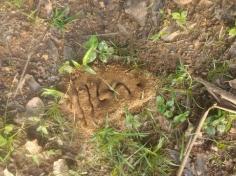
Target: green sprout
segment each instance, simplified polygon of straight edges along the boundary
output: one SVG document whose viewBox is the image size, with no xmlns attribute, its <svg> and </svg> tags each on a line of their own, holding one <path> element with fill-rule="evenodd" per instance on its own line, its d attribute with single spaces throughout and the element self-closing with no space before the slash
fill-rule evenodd
<svg viewBox="0 0 236 176">
<path fill-rule="evenodd" d="M 176 22 L 178 26 L 183 27 L 186 25 L 187 13 L 187 11 L 183 11 L 179 12 L 174 12 L 170 15 L 172 15 L 172 20 L 173 18 Z"/>
</svg>

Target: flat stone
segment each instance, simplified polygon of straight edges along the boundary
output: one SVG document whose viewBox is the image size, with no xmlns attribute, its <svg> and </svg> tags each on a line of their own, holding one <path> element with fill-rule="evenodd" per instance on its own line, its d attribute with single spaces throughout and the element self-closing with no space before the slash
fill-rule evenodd
<svg viewBox="0 0 236 176">
<path fill-rule="evenodd" d="M 72 47 L 68 46 L 64 46 L 63 55 L 64 60 L 68 60 L 75 59 L 77 57 L 76 53 Z"/>
<path fill-rule="evenodd" d="M 56 176 L 69 176 L 69 169 L 67 165 L 65 160 L 63 159 L 59 159 L 53 163 L 53 174 Z"/>
<path fill-rule="evenodd" d="M 206 165 L 207 166 L 206 162 L 206 158 L 205 154 L 197 154 L 195 164 L 195 169 L 198 176 L 203 176 L 207 175 L 207 169 Z"/>
<path fill-rule="evenodd" d="M 42 88 L 40 84 L 36 81 L 32 75 L 26 74 L 25 76 L 25 80 L 27 84 L 30 88 L 32 91 L 37 92 Z"/>
<path fill-rule="evenodd" d="M 42 100 L 38 97 L 35 97 L 31 99 L 31 101 L 30 99 L 26 105 L 26 115 L 29 116 L 42 116 L 44 113 L 44 104 Z"/>
</svg>

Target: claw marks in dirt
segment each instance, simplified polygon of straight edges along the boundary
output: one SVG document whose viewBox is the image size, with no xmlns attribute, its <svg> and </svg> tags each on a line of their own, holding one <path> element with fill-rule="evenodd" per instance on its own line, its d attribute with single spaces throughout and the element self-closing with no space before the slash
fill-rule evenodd
<svg viewBox="0 0 236 176">
<path fill-rule="evenodd" d="M 70 90 L 68 91 L 69 99 L 63 103 L 62 109 L 66 112 L 70 112 L 74 116 L 76 120 L 82 121 L 83 126 L 98 126 L 103 122 L 107 115 L 110 117 L 115 115 L 119 120 L 120 113 L 116 112 L 123 112 L 124 108 L 128 108 L 131 112 L 134 109 L 141 108 L 137 106 L 143 106 L 143 103 L 148 102 L 144 99 L 155 95 L 155 82 L 154 78 L 150 76 L 146 76 L 142 73 L 138 73 L 137 71 L 129 71 L 125 68 L 118 65 L 110 65 L 112 66 L 100 67 L 95 68 L 97 74 L 93 75 L 86 72 L 78 71 L 70 77 L 71 81 Z"/>
</svg>

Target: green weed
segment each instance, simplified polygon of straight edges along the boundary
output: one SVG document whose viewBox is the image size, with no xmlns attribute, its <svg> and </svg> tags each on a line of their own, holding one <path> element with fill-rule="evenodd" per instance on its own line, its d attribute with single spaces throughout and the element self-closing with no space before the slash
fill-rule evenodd
<svg viewBox="0 0 236 176">
<path fill-rule="evenodd" d="M 163 35 L 164 36 L 166 34 L 165 30 L 167 29 L 165 28 L 161 30 L 156 34 L 152 35 L 149 39 L 153 41 L 154 42 L 159 41 Z"/>
<path fill-rule="evenodd" d="M 99 42 L 97 37 L 95 36 L 91 36 L 88 41 L 84 44 L 85 49 L 87 50 L 85 53 L 85 54 L 82 59 L 82 63 L 79 63 L 76 61 L 75 60 L 67 61 L 59 68 L 59 73 L 71 73 L 75 71 L 77 69 L 81 69 L 87 72 L 92 74 L 96 74 L 96 72 L 88 65 L 94 62 L 97 58 L 104 63 L 108 63 L 107 62 L 109 58 L 113 53 L 114 51 L 113 47 L 111 47 L 103 40 Z"/>
<path fill-rule="evenodd" d="M 93 139 L 97 144 L 99 149 L 112 164 L 113 168 L 111 175 L 115 176 L 122 175 L 122 176 L 129 175 L 154 175 L 152 174 L 168 175 L 170 172 L 170 167 L 171 161 L 167 157 L 164 152 L 163 147 L 166 141 L 166 137 L 160 137 L 156 145 L 152 146 L 147 146 L 147 143 L 143 144 L 141 141 L 149 134 L 143 133 L 138 130 L 141 124 L 138 120 L 137 117 L 126 111 L 126 117 L 125 122 L 127 129 L 122 131 L 117 130 L 111 127 L 107 124 L 104 128 L 100 129 L 94 136 Z"/>
<path fill-rule="evenodd" d="M 18 134 L 19 130 L 15 131 L 15 126 L 11 124 L 5 124 L 0 130 L 0 162 L 6 162 L 9 158 L 11 154 L 14 150 L 15 149 L 13 144 L 16 136 Z"/>
<path fill-rule="evenodd" d="M 229 131 L 232 125 L 232 123 L 235 119 L 236 121 L 236 115 L 222 110 L 217 109 L 212 115 L 208 116 L 208 117 L 205 123 L 203 128 L 208 135 L 212 136 L 218 133 L 218 134 L 222 134 Z"/>
<path fill-rule="evenodd" d="M 42 94 L 42 96 L 47 97 L 49 96 L 55 98 L 53 99 L 57 102 L 65 96 L 65 94 L 64 93 L 57 90 L 53 88 L 44 88 Z"/>
<path fill-rule="evenodd" d="M 57 8 L 53 10 L 53 14 L 51 20 L 51 25 L 61 30 L 64 30 L 66 26 L 67 25 L 75 20 L 76 20 L 77 16 L 78 15 L 72 16 L 68 16 L 67 14 L 68 8 L 60 9 Z"/>
<path fill-rule="evenodd" d="M 235 25 L 228 30 L 228 35 L 231 37 L 235 37 L 236 35 L 236 22 L 235 20 Z"/>
<path fill-rule="evenodd" d="M 177 25 L 181 27 L 185 27 L 186 23 L 187 15 L 187 11 L 182 11 L 178 12 L 173 12 L 171 15 L 173 20 L 174 19 L 176 21 Z"/>
<path fill-rule="evenodd" d="M 160 113 L 165 117 L 170 120 L 176 125 L 182 123 L 188 119 L 190 112 L 188 111 L 176 113 L 177 107 L 176 109 L 175 102 L 175 101 L 173 97 L 169 100 L 167 101 L 161 96 L 157 96 L 156 100 L 157 110 Z"/>
<path fill-rule="evenodd" d="M 207 75 L 207 79 L 210 81 L 212 81 L 220 77 L 221 76 L 225 76 L 230 77 L 229 72 L 229 66 L 227 62 L 222 62 L 224 63 L 217 62 L 214 60 L 212 67 L 213 68 L 209 70 Z"/>
<path fill-rule="evenodd" d="M 188 89 L 191 88 L 192 84 L 192 78 L 188 71 L 188 67 L 187 65 L 183 65 L 181 62 L 177 67 L 176 71 L 175 73 L 170 75 L 169 78 L 170 81 L 171 79 L 171 84 L 172 88 L 174 86 L 180 86 L 184 88 L 184 87 Z"/>
<path fill-rule="evenodd" d="M 23 6 L 24 2 L 24 0 L 9 0 L 9 3 L 18 8 L 21 8 Z"/>
</svg>

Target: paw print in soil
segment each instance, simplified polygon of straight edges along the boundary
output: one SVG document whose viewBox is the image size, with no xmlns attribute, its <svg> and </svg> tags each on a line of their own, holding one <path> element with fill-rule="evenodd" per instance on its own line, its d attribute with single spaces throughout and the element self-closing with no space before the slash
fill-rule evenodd
<svg viewBox="0 0 236 176">
<path fill-rule="evenodd" d="M 82 71 L 78 71 L 71 76 L 70 80 L 67 79 L 63 84 L 67 85 L 64 91 L 65 93 L 67 90 L 68 97 L 62 104 L 62 109 L 64 113 L 69 114 L 78 122 L 85 127 L 96 127 L 101 125 L 108 116 L 109 121 L 115 121 L 116 124 L 122 124 L 122 116 L 126 107 L 130 112 L 136 112 L 140 110 L 147 102 L 155 96 L 155 87 L 156 83 L 155 79 L 151 76 L 134 70 L 129 70 L 119 65 L 110 65 L 108 66 L 103 66 L 95 67 L 96 75 L 91 74 Z"/>
</svg>

